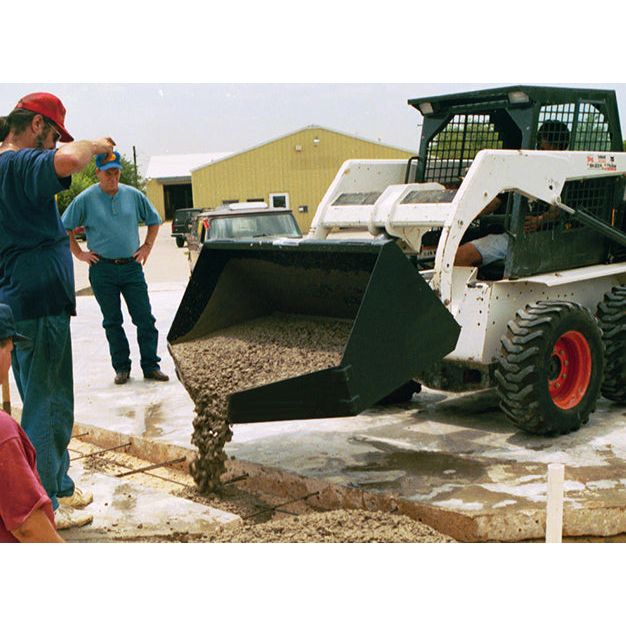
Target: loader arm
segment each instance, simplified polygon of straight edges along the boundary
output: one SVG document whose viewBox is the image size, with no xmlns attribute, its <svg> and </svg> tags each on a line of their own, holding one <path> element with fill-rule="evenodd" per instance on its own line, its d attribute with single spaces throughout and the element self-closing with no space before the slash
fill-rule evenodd
<svg viewBox="0 0 626 626">
<path fill-rule="evenodd" d="M 470 225 L 493 199 L 503 192 L 517 192 L 533 200 L 541 200 L 553 206 L 559 206 L 561 193 L 566 182 L 572 180 L 622 175 L 626 172 L 626 153 L 609 153 L 519 150 L 485 150 L 478 153 L 457 190 L 436 182 L 405 184 L 406 162 L 398 160 L 353 160 L 345 162 L 319 205 L 308 239 L 325 240 L 333 229 L 359 228 L 373 236 L 386 235 L 402 242 L 409 251 L 422 252 L 422 236 L 430 230 L 441 229 L 431 286 L 451 311 L 452 276 L 455 256 L 462 238 Z M 578 220 L 623 244 L 623 233 L 594 217 L 562 206 Z"/>
<path fill-rule="evenodd" d="M 620 245 L 626 247 L 626 234 L 620 230 L 593 215 L 582 209 L 575 209 L 566 205 L 560 201 L 556 201 L 555 206 L 569 215 L 582 224 L 591 228 Z"/>
<path fill-rule="evenodd" d="M 452 276 L 455 256 L 463 236 L 472 221 L 479 217 L 484 207 L 499 194 L 505 192 L 517 192 L 532 200 L 540 200 L 564 210 L 560 198 L 564 186 L 567 181 L 622 175 L 626 174 L 626 153 L 560 152 L 532 151 L 486 150 L 478 153 L 450 207 L 437 250 L 433 279 L 431 285 L 445 305 L 450 309 L 452 288 Z M 604 234 L 608 235 L 606 228 L 612 229 L 614 238 L 620 238 L 619 231 L 606 224 Z M 593 226 L 588 218 L 586 223 L 599 230 L 602 226 L 596 222 Z M 584 221 L 587 217 L 584 212 L 579 214 L 579 220 Z"/>
</svg>

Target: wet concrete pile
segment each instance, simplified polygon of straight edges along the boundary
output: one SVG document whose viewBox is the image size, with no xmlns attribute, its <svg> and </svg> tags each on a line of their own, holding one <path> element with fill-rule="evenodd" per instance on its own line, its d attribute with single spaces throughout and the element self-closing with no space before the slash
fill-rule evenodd
<svg viewBox="0 0 626 626">
<path fill-rule="evenodd" d="M 207 538 L 210 542 L 223 543 L 442 543 L 455 542 L 452 538 L 439 532 L 428 526 L 403 515 L 359 510 L 338 510 L 330 512 L 312 513 L 295 517 L 274 520 L 261 524 L 249 526 L 233 525 L 222 528 Z"/>
<path fill-rule="evenodd" d="M 199 450 L 189 468 L 201 494 L 211 492 L 220 484 L 220 475 L 224 472 L 226 456 L 223 447 L 232 437 L 232 431 L 228 422 L 228 400 L 233 393 L 339 365 L 351 328 L 351 321 L 277 314 L 235 325 L 201 338 L 170 346 L 183 383 L 194 402 L 197 415 L 193 422 L 194 430 L 191 441 Z"/>
</svg>

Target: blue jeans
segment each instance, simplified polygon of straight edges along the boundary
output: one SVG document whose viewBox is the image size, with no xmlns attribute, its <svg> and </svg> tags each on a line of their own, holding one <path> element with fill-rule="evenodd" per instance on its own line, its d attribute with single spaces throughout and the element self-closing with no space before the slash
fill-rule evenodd
<svg viewBox="0 0 626 626">
<path fill-rule="evenodd" d="M 148 295 L 148 290 L 141 264 L 134 261 L 127 264 L 117 265 L 100 261 L 90 266 L 89 273 L 90 282 L 103 316 L 103 325 L 109 346 L 113 369 L 117 372 L 131 370 L 130 347 L 123 328 L 123 318 L 120 295 L 124 298 L 133 323 L 137 328 L 137 341 L 139 346 L 141 359 L 140 364 L 145 375 L 159 368 L 160 359 L 157 354 L 158 334 Z"/>
<path fill-rule="evenodd" d="M 64 314 L 16 322 L 17 332 L 27 336 L 32 342 L 16 342 L 12 356 L 12 365 L 16 382 L 23 404 L 21 424 L 36 450 L 38 472 L 43 485 L 52 502 L 53 510 L 58 507 L 57 497 L 71 496 L 74 491 L 74 484 L 68 474 L 69 458 L 67 447 L 71 438 L 74 416 L 72 356 L 69 315 Z"/>
</svg>

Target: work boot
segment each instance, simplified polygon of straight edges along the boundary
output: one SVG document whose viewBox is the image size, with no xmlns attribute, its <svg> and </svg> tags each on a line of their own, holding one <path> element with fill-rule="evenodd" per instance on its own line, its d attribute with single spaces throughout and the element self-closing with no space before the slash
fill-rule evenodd
<svg viewBox="0 0 626 626">
<path fill-rule="evenodd" d="M 169 377 L 165 374 L 159 369 L 156 369 L 150 372 L 144 373 L 144 379 L 148 379 L 163 382 L 169 381 Z"/>
<path fill-rule="evenodd" d="M 76 486 L 73 495 L 66 497 L 59 497 L 58 500 L 59 504 L 65 506 L 75 509 L 81 509 L 93 502 L 93 493 L 89 492 L 84 492 L 77 487 Z"/>
<path fill-rule="evenodd" d="M 114 382 L 119 385 L 127 383 L 129 379 L 130 372 L 126 371 L 118 371 L 115 377 Z"/>
<path fill-rule="evenodd" d="M 57 530 L 63 530 L 73 528 L 81 527 L 91 523 L 94 520 L 92 515 L 77 511 L 70 507 L 61 504 L 54 513 L 55 522 Z"/>
</svg>

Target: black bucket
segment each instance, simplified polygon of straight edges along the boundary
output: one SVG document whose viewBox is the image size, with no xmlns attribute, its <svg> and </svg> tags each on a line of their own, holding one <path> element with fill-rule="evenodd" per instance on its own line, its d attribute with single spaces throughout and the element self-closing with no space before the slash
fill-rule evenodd
<svg viewBox="0 0 626 626">
<path fill-rule="evenodd" d="M 244 240 L 205 243 L 168 335 L 169 345 L 201 338 L 231 326 L 276 313 L 351 320 L 351 331 L 338 366 L 233 393 L 229 400 L 228 417 L 232 423 L 243 423 L 356 415 L 377 402 L 454 350 L 461 329 L 397 244 L 391 241 L 331 241 L 301 240 L 293 243 Z"/>
</svg>

